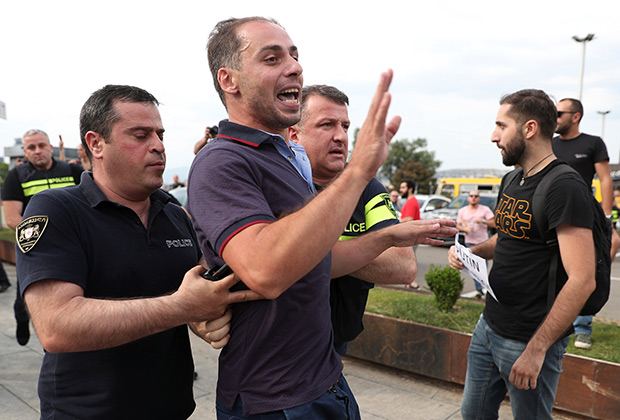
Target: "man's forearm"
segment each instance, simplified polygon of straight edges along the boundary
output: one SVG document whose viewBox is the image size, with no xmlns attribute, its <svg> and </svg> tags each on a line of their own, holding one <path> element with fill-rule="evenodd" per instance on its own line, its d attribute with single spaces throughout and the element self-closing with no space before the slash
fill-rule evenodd
<svg viewBox="0 0 620 420">
<path fill-rule="evenodd" d="M 393 258 L 405 258 L 415 265 L 415 257 L 410 249 L 415 245 L 423 244 L 434 245 L 439 245 L 443 242 L 434 238 L 454 236 L 457 232 L 452 221 L 440 219 L 430 219 L 396 224 L 366 234 L 352 240 L 339 242 L 332 250 L 332 278 L 341 276 L 358 270 L 371 262 L 389 248 L 409 248 L 410 252 L 393 251 L 383 256 Z M 415 276 L 415 271 L 404 275 L 410 278 L 410 283 Z M 405 282 L 405 279 L 394 281 L 398 283 Z M 392 259 L 391 264 L 398 263 Z M 406 263 L 400 260 L 400 264 Z"/>
<path fill-rule="evenodd" d="M 495 234 L 486 241 L 476 245 L 470 247 L 471 252 L 476 255 L 487 260 L 493 259 L 494 251 L 497 241 L 497 234 Z"/>
<path fill-rule="evenodd" d="M 45 349 L 54 353 L 98 350 L 118 346 L 173 327 L 183 323 L 179 310 L 173 310 L 170 306 L 170 297 L 123 300 L 106 300 L 92 299 L 77 295 L 65 300 L 58 292 L 66 285 L 61 282 L 46 281 L 32 286 L 33 290 L 27 290 L 25 297 L 35 327 Z M 179 313 L 178 317 L 174 318 L 173 313 Z"/>
<path fill-rule="evenodd" d="M 417 263 L 415 254 L 411 247 L 404 247 L 400 248 L 392 247 L 383 252 L 378 257 L 363 267 L 349 274 L 361 280 L 377 284 L 409 284 L 414 280 L 417 274 Z"/>
<path fill-rule="evenodd" d="M 612 211 L 613 203 L 613 182 L 610 176 L 600 179 L 601 192 L 602 200 L 601 205 L 606 215 L 610 215 Z"/>
<path fill-rule="evenodd" d="M 316 266 L 334 246 L 347 224 L 360 196 L 368 181 L 349 165 L 341 175 L 329 186 L 300 210 L 270 224 L 247 228 L 231 238 L 222 251 L 223 258 L 251 289 L 268 298 L 275 298 Z M 377 252 L 371 259 L 381 252 Z"/>
<path fill-rule="evenodd" d="M 17 225 L 21 222 L 22 218 L 22 214 L 23 204 L 18 201 L 8 200 L 3 202 L 3 207 L 5 216 L 5 220 L 7 225 L 10 229 L 15 230 Z"/>
<path fill-rule="evenodd" d="M 352 273 L 362 269 L 367 265 L 371 263 L 385 251 L 393 245 L 393 241 L 389 238 L 389 227 L 367 233 L 354 239 L 337 242 L 332 249 L 332 278 L 338 277 Z"/>
<path fill-rule="evenodd" d="M 334 246 L 353 212 L 361 193 L 388 156 L 390 141 L 400 126 L 401 118 L 396 116 L 387 122 L 387 114 L 391 99 L 388 90 L 392 80 L 393 72 L 389 70 L 382 74 L 367 116 L 358 135 L 350 162 L 334 182 L 302 209 L 271 224 L 258 224 L 246 228 L 232 237 L 221 253 L 223 258 L 252 290 L 267 298 L 275 298 L 315 267 Z M 235 122 L 237 116 L 231 115 L 231 121 Z"/>
<path fill-rule="evenodd" d="M 570 327 L 588 298 L 589 294 L 579 287 L 575 287 L 567 281 L 566 285 L 562 289 L 558 295 L 551 310 L 528 344 L 534 350 L 546 352 L 552 344 L 556 342 Z"/>
<path fill-rule="evenodd" d="M 597 162 L 594 165 L 596 174 L 599 179 L 600 183 L 601 195 L 602 200 L 601 205 L 606 215 L 610 215 L 612 210 L 613 194 L 613 181 L 610 173 L 609 160 Z"/>
<path fill-rule="evenodd" d="M 593 239 L 590 229 L 578 228 L 563 224 L 556 228 L 561 259 L 567 274 L 568 278 L 557 297 L 549 313 L 528 344 L 528 350 L 532 352 L 544 352 L 567 331 L 596 286 L 595 279 L 595 261 Z"/>
</svg>

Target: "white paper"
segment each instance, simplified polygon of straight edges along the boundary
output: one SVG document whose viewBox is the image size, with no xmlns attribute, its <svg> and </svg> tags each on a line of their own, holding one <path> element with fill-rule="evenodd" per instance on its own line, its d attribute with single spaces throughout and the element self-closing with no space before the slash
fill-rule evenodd
<svg viewBox="0 0 620 420">
<path fill-rule="evenodd" d="M 455 249 L 458 259 L 464 264 L 465 268 L 462 272 L 468 274 L 480 283 L 495 300 L 498 301 L 489 283 L 488 278 L 486 261 L 482 258 L 472 253 L 469 248 L 462 245 L 458 242 L 458 233 L 455 239 Z"/>
</svg>

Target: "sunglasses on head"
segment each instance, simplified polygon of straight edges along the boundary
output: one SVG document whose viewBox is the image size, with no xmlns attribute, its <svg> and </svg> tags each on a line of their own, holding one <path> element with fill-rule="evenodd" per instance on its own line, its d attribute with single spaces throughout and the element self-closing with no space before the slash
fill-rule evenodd
<svg viewBox="0 0 620 420">
<path fill-rule="evenodd" d="M 558 118 L 562 117 L 563 114 L 573 114 L 577 112 L 569 111 L 559 111 L 557 112 Z"/>
</svg>

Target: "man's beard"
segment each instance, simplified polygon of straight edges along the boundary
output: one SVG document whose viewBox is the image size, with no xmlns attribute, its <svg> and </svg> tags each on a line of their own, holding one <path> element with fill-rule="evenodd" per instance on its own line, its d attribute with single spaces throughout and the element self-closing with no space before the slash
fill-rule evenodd
<svg viewBox="0 0 620 420">
<path fill-rule="evenodd" d="M 556 128 L 555 133 L 559 134 L 560 135 L 566 135 L 569 131 L 570 127 L 568 124 L 562 125 L 558 124 L 558 125 Z"/>
<path fill-rule="evenodd" d="M 409 194 L 408 195 L 408 191 L 405 191 L 405 192 L 401 194 L 401 197 L 404 199 L 408 198 Z"/>
<path fill-rule="evenodd" d="M 522 130 L 518 130 L 511 142 L 504 148 L 503 163 L 506 166 L 513 166 L 519 163 L 526 148 L 525 143 L 524 137 L 521 131 Z"/>
</svg>

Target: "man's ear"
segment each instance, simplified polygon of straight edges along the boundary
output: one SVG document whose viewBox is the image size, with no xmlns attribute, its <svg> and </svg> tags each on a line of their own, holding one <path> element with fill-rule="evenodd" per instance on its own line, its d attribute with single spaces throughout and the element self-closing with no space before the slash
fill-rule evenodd
<svg viewBox="0 0 620 420">
<path fill-rule="evenodd" d="M 522 128 L 523 132 L 523 136 L 527 139 L 530 139 L 535 136 L 538 132 L 538 125 L 537 121 L 533 120 L 528 120 L 528 121 L 524 123 Z"/>
<path fill-rule="evenodd" d="M 92 131 L 88 131 L 85 135 L 85 140 L 88 147 L 91 153 L 93 160 L 101 157 L 103 147 L 103 143 L 106 143 L 102 136 L 98 133 Z"/>
<path fill-rule="evenodd" d="M 225 68 L 220 68 L 217 74 L 218 82 L 222 90 L 226 93 L 234 95 L 234 94 L 238 93 L 239 89 L 238 85 L 237 74 L 234 70 Z"/>
<path fill-rule="evenodd" d="M 289 140 L 295 142 L 295 143 L 299 143 L 299 136 L 298 138 L 299 129 L 297 125 L 295 125 L 288 128 L 288 136 Z"/>
</svg>

